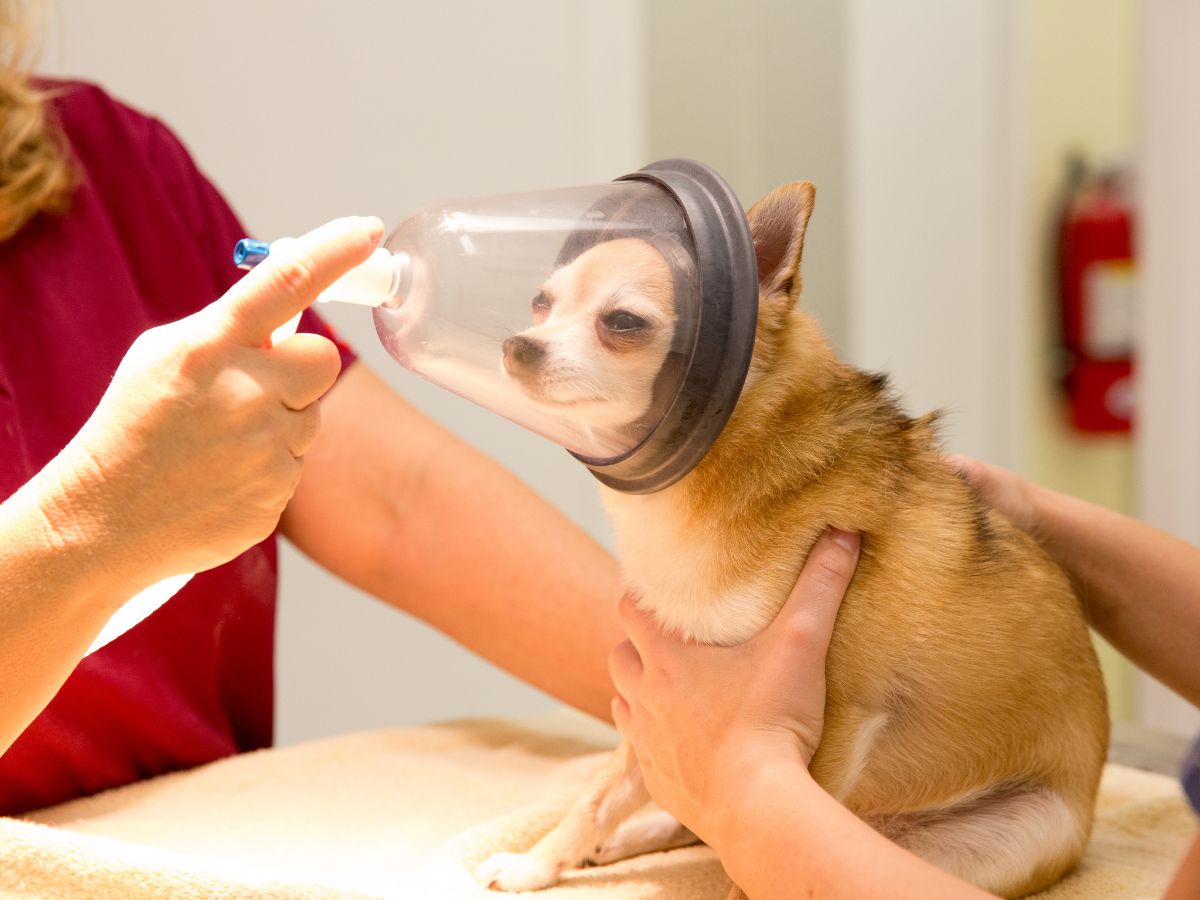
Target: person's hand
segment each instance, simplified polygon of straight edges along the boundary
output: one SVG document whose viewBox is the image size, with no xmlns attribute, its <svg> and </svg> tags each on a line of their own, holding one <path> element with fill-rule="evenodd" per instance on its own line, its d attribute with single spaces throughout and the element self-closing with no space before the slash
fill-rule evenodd
<svg viewBox="0 0 1200 900">
<path fill-rule="evenodd" d="M 861 539 L 856 535 L 830 530 L 815 543 L 792 592 L 775 620 L 764 631 L 739 646 L 722 647 L 689 643 L 661 633 L 650 613 L 639 610 L 634 597 L 624 597 L 620 609 L 630 639 L 614 648 L 609 669 L 619 695 L 613 700 L 612 711 L 616 726 L 633 747 L 650 792 L 656 801 L 708 843 L 717 843 L 721 820 L 729 821 L 740 786 L 762 768 L 779 762 L 807 767 L 819 743 L 823 725 L 825 697 L 825 658 L 838 610 L 857 564 Z"/>
<path fill-rule="evenodd" d="M 1009 470 L 963 455 L 947 455 L 944 461 L 971 485 L 985 504 L 997 510 L 1019 528 L 1029 534 L 1036 529 L 1036 509 L 1034 499 L 1034 485 Z"/>
<path fill-rule="evenodd" d="M 148 330 L 133 342 L 92 416 L 55 462 L 62 489 L 42 505 L 58 541 L 99 546 L 117 539 L 129 550 L 121 557 L 142 587 L 171 574 L 199 571 L 224 563 L 271 533 L 300 479 L 303 459 L 321 427 L 318 400 L 333 384 L 341 366 L 336 346 L 323 336 L 299 333 L 271 347 L 271 332 L 312 304 L 321 290 L 372 253 L 382 234 L 382 223 L 373 217 L 336 220 L 298 239 L 286 258 L 270 257 L 211 305 L 184 319 Z"/>
</svg>

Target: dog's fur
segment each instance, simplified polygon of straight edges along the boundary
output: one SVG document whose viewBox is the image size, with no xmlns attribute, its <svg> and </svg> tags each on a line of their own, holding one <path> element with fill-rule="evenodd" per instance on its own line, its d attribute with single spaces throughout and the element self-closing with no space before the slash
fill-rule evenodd
<svg viewBox="0 0 1200 900">
<path fill-rule="evenodd" d="M 1080 604 L 1068 580 L 1035 542 L 981 502 L 941 460 L 931 417 L 910 420 L 898 407 L 883 378 L 862 373 L 837 360 L 811 317 L 796 309 L 801 252 L 815 191 L 801 182 L 774 191 L 749 212 L 760 276 L 760 309 L 751 372 L 732 416 L 713 448 L 689 475 L 667 490 L 644 496 L 605 493 L 629 584 L 664 627 L 699 641 L 730 644 L 752 637 L 776 615 L 815 539 L 829 526 L 864 534 L 860 563 L 838 617 L 827 660 L 827 704 L 823 739 L 810 768 L 816 780 L 855 813 L 912 852 L 987 890 L 1014 897 L 1044 888 L 1077 864 L 1088 838 L 1109 733 L 1104 688 Z M 587 860 L 647 798 L 632 754 L 624 745 L 567 817 L 526 855 L 506 854 L 485 862 L 478 874 L 493 887 L 514 891 L 547 886 L 566 868 Z M 679 831 L 627 828 L 638 837 L 602 853 L 606 860 L 680 843 Z"/>
</svg>

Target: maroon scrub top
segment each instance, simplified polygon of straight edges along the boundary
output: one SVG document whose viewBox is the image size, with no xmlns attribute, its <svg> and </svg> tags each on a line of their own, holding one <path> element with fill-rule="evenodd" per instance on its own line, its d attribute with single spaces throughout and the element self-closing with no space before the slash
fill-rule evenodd
<svg viewBox="0 0 1200 900">
<path fill-rule="evenodd" d="M 182 144 L 162 123 L 122 105 L 95 86 L 77 83 L 44 83 L 62 92 L 50 104 L 74 155 L 79 181 L 68 212 L 62 216 L 39 215 L 0 247 L 0 498 L 6 498 L 45 465 L 77 432 L 97 404 L 125 351 L 142 330 L 184 317 L 216 299 L 242 274 L 231 263 L 232 246 L 246 233 L 227 204 L 197 168 Z M 0 759 L 0 813 L 18 813 L 272 743 L 276 548 L 274 535 L 227 564 L 200 574 L 147 620 L 81 662 L 45 710 Z M 330 335 L 328 327 L 307 312 L 300 329 Z M 340 343 L 344 367 L 354 358 Z"/>
</svg>

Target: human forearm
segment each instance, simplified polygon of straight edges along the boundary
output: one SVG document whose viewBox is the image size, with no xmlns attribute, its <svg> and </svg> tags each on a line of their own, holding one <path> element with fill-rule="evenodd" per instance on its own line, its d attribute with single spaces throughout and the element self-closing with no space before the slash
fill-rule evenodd
<svg viewBox="0 0 1200 900">
<path fill-rule="evenodd" d="M 1200 549 L 1134 519 L 1044 488 L 1031 488 L 1032 532 L 1058 563 L 1067 570 L 1083 594 L 1091 624 L 1130 659 L 1196 705 L 1200 705 L 1200 661 L 1195 650 L 1200 634 Z"/>
<path fill-rule="evenodd" d="M 306 459 L 305 477 L 284 517 L 285 534 L 310 556 L 355 585 L 427 621 L 488 660 L 579 708 L 606 719 L 612 691 L 606 668 L 607 652 L 623 636 L 615 612 L 621 582 L 615 562 L 602 548 L 509 473 L 411 407 L 360 364 L 347 371 L 324 403 L 322 436 Z"/>
<path fill-rule="evenodd" d="M 108 535 L 99 485 L 80 475 L 78 462 L 68 461 L 77 451 L 71 446 L 0 506 L 0 658 L 0 753 L 8 747 L 53 697 L 117 606 L 140 588 L 128 552 Z"/>
<path fill-rule="evenodd" d="M 879 900 L 886 898 L 980 898 L 992 896 L 946 873 L 887 840 L 826 794 L 797 761 L 783 759 L 762 764 L 739 787 L 739 799 L 731 807 L 727 822 L 713 835 L 701 835 L 716 849 L 729 875 L 752 900 L 773 900 L 801 896 Z"/>
<path fill-rule="evenodd" d="M 1200 895 L 1200 834 L 1193 841 L 1191 846 L 1175 875 L 1165 895 L 1165 900 L 1193 900 Z"/>
<path fill-rule="evenodd" d="M 607 671 L 607 653 L 622 637 L 615 614 L 621 586 L 616 564 L 602 548 L 511 474 L 457 440 L 440 453 L 413 497 L 414 514 L 397 522 L 391 551 L 408 584 L 391 574 L 377 586 L 377 595 L 418 615 L 475 652 L 522 679 L 591 714 L 607 719 L 613 690 Z"/>
<path fill-rule="evenodd" d="M 1200 549 L 1136 520 L 1074 498 L 1032 484 L 1005 469 L 958 455 L 947 460 L 974 488 L 985 502 L 1009 518 L 1015 525 L 1033 536 L 1070 575 L 1079 589 L 1091 624 L 1124 654 L 1192 702 L 1200 705 L 1200 661 L 1194 649 L 1200 637 Z"/>
</svg>

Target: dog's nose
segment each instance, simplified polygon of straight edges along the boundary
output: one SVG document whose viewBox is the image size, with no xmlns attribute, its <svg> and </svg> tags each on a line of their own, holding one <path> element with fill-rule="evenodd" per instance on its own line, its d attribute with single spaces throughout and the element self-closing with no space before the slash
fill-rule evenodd
<svg viewBox="0 0 1200 900">
<path fill-rule="evenodd" d="M 505 357 L 509 362 L 525 367 L 533 367 L 541 360 L 545 353 L 544 345 L 540 341 L 521 335 L 516 335 L 504 340 L 503 349 Z"/>
</svg>

